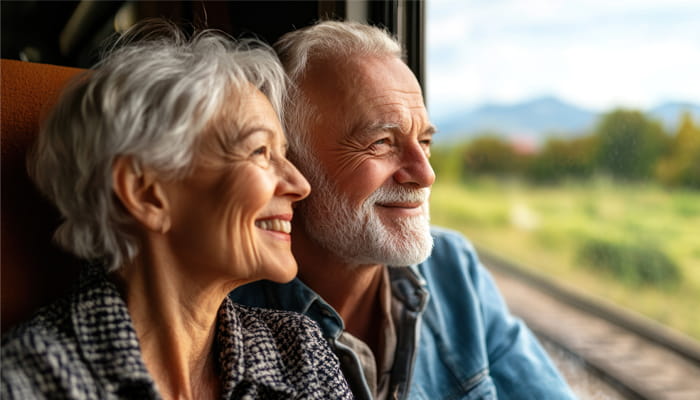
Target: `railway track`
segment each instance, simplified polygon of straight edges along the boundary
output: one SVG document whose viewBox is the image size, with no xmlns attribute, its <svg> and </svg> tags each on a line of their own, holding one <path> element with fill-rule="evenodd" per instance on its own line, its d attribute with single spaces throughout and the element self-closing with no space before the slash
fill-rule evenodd
<svg viewBox="0 0 700 400">
<path fill-rule="evenodd" d="M 522 268 L 479 248 L 482 262 L 492 273 L 512 312 L 524 320 L 537 335 L 583 361 L 587 367 L 593 370 L 603 379 L 614 386 L 625 398 L 656 400 L 700 400 L 700 344 L 661 325 L 616 307 L 574 292 L 544 277 L 527 272 Z"/>
</svg>

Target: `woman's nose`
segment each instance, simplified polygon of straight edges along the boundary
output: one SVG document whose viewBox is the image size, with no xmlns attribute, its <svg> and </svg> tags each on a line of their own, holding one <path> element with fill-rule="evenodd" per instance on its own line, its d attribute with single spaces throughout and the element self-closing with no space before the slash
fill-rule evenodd
<svg viewBox="0 0 700 400">
<path fill-rule="evenodd" d="M 288 160 L 284 159 L 279 188 L 282 196 L 283 195 L 293 196 L 293 201 L 299 201 L 307 197 L 311 190 L 310 184 L 297 168 Z"/>
</svg>

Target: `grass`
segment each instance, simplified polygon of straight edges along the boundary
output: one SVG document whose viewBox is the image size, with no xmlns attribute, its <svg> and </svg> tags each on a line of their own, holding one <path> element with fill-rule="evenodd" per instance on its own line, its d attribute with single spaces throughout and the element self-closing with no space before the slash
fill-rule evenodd
<svg viewBox="0 0 700 400">
<path fill-rule="evenodd" d="M 475 243 L 568 285 L 636 311 L 700 341 L 700 320 L 697 310 L 700 303 L 700 192 L 684 191 L 669 191 L 659 186 L 638 184 L 619 184 L 601 177 L 585 182 L 571 182 L 555 187 L 531 186 L 518 181 L 479 179 L 468 183 L 438 182 L 434 185 L 431 201 L 432 223 L 461 231 Z M 581 255 L 591 243 L 629 253 L 629 249 L 638 249 L 645 254 L 652 254 L 664 268 L 677 268 L 678 278 L 672 284 L 646 279 L 629 279 L 629 271 L 620 273 L 619 268 L 635 268 L 629 265 L 604 270 L 603 265 Z"/>
</svg>

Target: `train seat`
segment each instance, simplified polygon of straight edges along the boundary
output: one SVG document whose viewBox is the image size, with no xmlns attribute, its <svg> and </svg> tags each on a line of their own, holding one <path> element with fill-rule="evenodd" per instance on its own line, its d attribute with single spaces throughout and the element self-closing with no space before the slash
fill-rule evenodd
<svg viewBox="0 0 700 400">
<path fill-rule="evenodd" d="M 78 261 L 51 243 L 51 237 L 60 220 L 58 212 L 37 191 L 27 175 L 25 158 L 27 151 L 37 136 L 41 119 L 55 102 L 62 87 L 82 69 L 4 59 L 0 63 L 0 135 L 1 162 L 0 171 L 1 195 L 0 238 L 0 280 L 1 284 L 0 325 L 3 332 L 20 321 L 29 317 L 33 311 L 65 292 L 77 276 Z"/>
</svg>

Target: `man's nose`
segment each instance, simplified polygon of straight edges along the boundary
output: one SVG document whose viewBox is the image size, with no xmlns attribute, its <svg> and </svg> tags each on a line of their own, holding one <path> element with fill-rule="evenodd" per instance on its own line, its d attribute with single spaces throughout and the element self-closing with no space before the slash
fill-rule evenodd
<svg viewBox="0 0 700 400">
<path fill-rule="evenodd" d="M 404 184 L 413 184 L 419 187 L 429 187 L 435 182 L 435 174 L 430 164 L 428 155 L 423 146 L 419 143 L 413 143 L 403 148 L 401 155 L 401 167 L 395 172 L 394 177 L 397 183 Z"/>
</svg>

